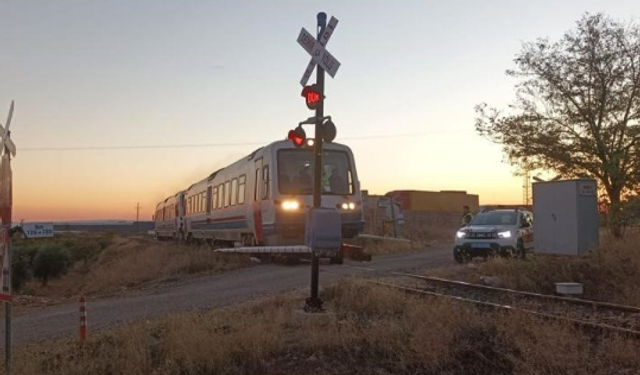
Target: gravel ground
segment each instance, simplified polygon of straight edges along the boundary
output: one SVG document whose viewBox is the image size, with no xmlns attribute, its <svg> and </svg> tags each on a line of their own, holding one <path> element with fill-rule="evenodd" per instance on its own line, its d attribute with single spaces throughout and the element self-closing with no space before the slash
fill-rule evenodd
<svg viewBox="0 0 640 375">
<path fill-rule="evenodd" d="M 142 290 L 132 291 L 120 296 L 90 300 L 87 303 L 87 317 L 89 333 L 122 323 L 157 317 L 173 313 L 228 306 L 258 298 L 294 290 L 308 289 L 310 281 L 310 268 L 308 264 L 289 266 L 274 264 L 257 264 L 257 265 L 220 274 L 188 278 Z M 365 274 L 382 275 L 390 271 L 417 272 L 421 270 L 454 265 L 450 245 L 437 245 L 430 248 L 409 253 L 375 257 L 371 262 L 357 262 L 346 260 L 343 265 L 320 264 L 320 287 L 324 283 L 334 281 L 345 275 Z M 79 305 L 74 302 L 48 307 L 13 317 L 13 343 L 17 345 L 43 340 L 77 335 L 79 327 Z M 0 340 L 0 345 L 4 348 L 4 340 Z"/>
</svg>

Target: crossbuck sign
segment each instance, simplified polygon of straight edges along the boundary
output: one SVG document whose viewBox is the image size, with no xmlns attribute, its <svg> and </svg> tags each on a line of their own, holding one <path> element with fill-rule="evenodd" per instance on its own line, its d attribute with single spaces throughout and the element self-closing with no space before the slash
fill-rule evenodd
<svg viewBox="0 0 640 375">
<path fill-rule="evenodd" d="M 332 16 L 326 28 L 318 40 L 315 39 L 313 35 L 303 28 L 302 28 L 297 40 L 298 43 L 311 55 L 311 59 L 304 73 L 300 83 L 304 87 L 305 87 L 316 65 L 318 65 L 324 69 L 331 77 L 334 77 L 337 71 L 340 66 L 340 62 L 327 51 L 325 47 L 337 25 L 338 21 L 335 17 Z"/>
</svg>

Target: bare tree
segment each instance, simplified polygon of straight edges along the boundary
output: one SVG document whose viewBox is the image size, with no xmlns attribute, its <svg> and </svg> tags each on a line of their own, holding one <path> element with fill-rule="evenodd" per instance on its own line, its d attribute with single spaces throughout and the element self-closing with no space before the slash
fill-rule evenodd
<svg viewBox="0 0 640 375">
<path fill-rule="evenodd" d="M 516 100 L 504 114 L 484 103 L 476 106 L 476 129 L 481 135 L 503 145 L 503 150 L 512 164 L 525 163 L 528 168 L 553 171 L 567 177 L 592 177 L 598 180 L 606 193 L 610 207 L 610 227 L 614 236 L 621 236 L 619 216 L 623 194 L 640 181 L 640 29 L 637 24 L 623 24 L 600 14 L 593 15 L 585 14 L 577 23 L 576 29 L 566 33 L 560 41 L 553 43 L 546 39 L 524 43 L 521 52 L 515 57 L 516 69 L 507 71 L 507 75 L 520 79 L 516 89 Z"/>
</svg>

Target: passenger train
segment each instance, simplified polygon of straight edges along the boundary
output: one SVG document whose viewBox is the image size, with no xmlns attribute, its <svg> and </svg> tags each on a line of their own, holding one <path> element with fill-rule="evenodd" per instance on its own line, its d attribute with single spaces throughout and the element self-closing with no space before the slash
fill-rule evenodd
<svg viewBox="0 0 640 375">
<path fill-rule="evenodd" d="M 306 210 L 313 206 L 313 183 L 314 157 L 312 148 L 297 148 L 288 140 L 281 140 L 260 148 L 232 164 L 216 171 L 200 181 L 158 203 L 154 217 L 157 239 L 183 239 L 189 242 L 205 242 L 222 246 L 276 246 L 304 244 Z M 342 238 L 354 238 L 364 227 L 362 199 L 354 157 L 349 147 L 336 143 L 325 143 L 323 147 L 322 168 L 323 169 L 321 207 L 335 207 L 341 212 Z"/>
</svg>

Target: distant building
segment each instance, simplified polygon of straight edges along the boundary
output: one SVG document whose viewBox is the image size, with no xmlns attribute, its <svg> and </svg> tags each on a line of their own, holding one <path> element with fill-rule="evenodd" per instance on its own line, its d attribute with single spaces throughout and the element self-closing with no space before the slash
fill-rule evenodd
<svg viewBox="0 0 640 375">
<path fill-rule="evenodd" d="M 465 191 L 441 191 L 437 192 L 431 191 L 403 190 L 395 190 L 385 194 L 385 196 L 390 197 L 400 202 L 402 207 L 405 211 L 416 212 L 451 213 L 461 214 L 463 205 L 467 205 L 473 213 L 478 212 L 479 206 L 479 195 L 469 194 Z"/>
<path fill-rule="evenodd" d="M 441 191 L 395 190 L 385 194 L 386 197 L 390 197 L 399 202 L 404 215 L 405 224 L 403 229 L 408 236 L 411 232 L 415 235 L 426 231 L 430 231 L 432 235 L 437 232 L 448 233 L 446 232 L 455 230 L 460 224 L 463 211 L 463 206 L 469 206 L 471 212 L 475 214 L 479 211 L 479 196 L 474 194 L 469 194 L 465 191 Z"/>
</svg>

